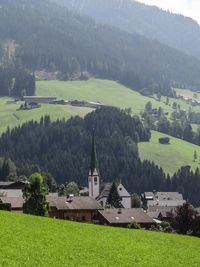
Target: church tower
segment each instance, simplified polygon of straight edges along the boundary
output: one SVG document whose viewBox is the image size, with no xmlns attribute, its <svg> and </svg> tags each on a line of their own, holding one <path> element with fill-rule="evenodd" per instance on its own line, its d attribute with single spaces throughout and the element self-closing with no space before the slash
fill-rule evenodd
<svg viewBox="0 0 200 267">
<path fill-rule="evenodd" d="M 95 198 L 95 199 L 99 196 L 100 192 L 100 177 L 98 171 L 97 163 L 96 150 L 95 141 L 94 132 L 93 130 L 92 142 L 91 159 L 90 165 L 90 169 L 88 179 L 89 192 L 89 196 Z"/>
</svg>

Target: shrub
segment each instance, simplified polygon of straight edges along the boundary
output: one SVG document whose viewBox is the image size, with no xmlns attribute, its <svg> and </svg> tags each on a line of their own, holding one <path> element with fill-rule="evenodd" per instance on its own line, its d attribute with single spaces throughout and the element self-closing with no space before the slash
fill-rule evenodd
<svg viewBox="0 0 200 267">
<path fill-rule="evenodd" d="M 141 229 L 140 225 L 138 224 L 139 223 L 133 222 L 129 224 L 127 228 L 132 229 Z"/>
<path fill-rule="evenodd" d="M 159 143 L 162 144 L 169 144 L 170 142 L 170 138 L 168 137 L 162 137 L 164 138 L 159 138 Z"/>
</svg>

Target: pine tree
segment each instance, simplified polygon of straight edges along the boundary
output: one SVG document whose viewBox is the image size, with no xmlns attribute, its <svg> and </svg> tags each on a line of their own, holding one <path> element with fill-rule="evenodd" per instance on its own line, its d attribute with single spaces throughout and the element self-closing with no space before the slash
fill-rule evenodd
<svg viewBox="0 0 200 267">
<path fill-rule="evenodd" d="M 121 199 L 118 193 L 116 183 L 115 185 L 114 181 L 111 187 L 110 192 L 107 199 L 106 205 L 108 205 L 114 208 L 122 208 Z"/>
</svg>

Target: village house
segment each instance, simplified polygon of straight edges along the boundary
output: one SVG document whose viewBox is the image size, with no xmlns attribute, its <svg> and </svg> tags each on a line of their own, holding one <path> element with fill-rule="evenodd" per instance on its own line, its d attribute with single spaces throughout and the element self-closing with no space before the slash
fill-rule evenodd
<svg viewBox="0 0 200 267">
<path fill-rule="evenodd" d="M 53 218 L 69 220 L 73 221 L 82 222 L 93 223 L 98 221 L 98 212 L 99 210 L 103 210 L 103 207 L 94 199 L 90 197 L 73 197 L 73 196 L 68 198 L 64 197 L 60 197 L 50 196 L 46 199 L 48 199 L 49 207 L 49 217 Z"/>
<path fill-rule="evenodd" d="M 141 209 L 132 208 L 130 209 L 109 209 L 99 210 L 99 218 L 100 224 L 113 226 L 122 227 L 126 227 L 130 224 L 135 222 L 141 226 L 141 228 L 148 229 L 149 229 L 153 226 L 156 226 L 156 222 L 143 211 L 145 210 Z"/>
<path fill-rule="evenodd" d="M 176 210 L 177 206 L 150 206 L 148 209 L 147 213 L 148 215 L 149 216 L 154 219 L 162 221 L 170 221 L 172 216 L 172 213 Z"/>
<path fill-rule="evenodd" d="M 92 144 L 91 161 L 89 174 L 88 178 L 89 196 L 95 199 L 104 207 L 106 206 L 107 199 L 109 195 L 112 184 L 113 183 L 102 183 L 101 180 L 99 172 L 98 172 L 96 152 L 94 136 L 94 133 L 93 135 Z M 131 195 L 126 189 L 121 182 L 120 183 L 116 183 L 117 187 L 118 193 L 121 199 L 121 203 L 124 209 L 125 208 L 131 208 Z"/>
<path fill-rule="evenodd" d="M 149 211 L 149 208 L 153 206 L 157 207 L 177 207 L 181 206 L 186 202 L 183 198 L 182 194 L 181 194 L 177 192 L 160 192 L 154 191 L 152 192 L 145 192 L 145 193 L 141 195 L 144 208 Z"/>
</svg>

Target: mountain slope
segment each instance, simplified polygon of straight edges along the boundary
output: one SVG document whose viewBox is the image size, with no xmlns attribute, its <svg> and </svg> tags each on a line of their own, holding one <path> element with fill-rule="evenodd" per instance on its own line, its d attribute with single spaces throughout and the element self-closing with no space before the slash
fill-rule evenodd
<svg viewBox="0 0 200 267">
<path fill-rule="evenodd" d="M 200 58 L 200 26 L 193 20 L 183 16 L 164 11 L 156 7 L 145 5 L 132 0 L 57 0 L 52 0 L 62 5 L 66 5 L 69 9 L 74 10 L 82 14 L 85 14 L 96 19 L 99 23 L 106 23 L 118 27 L 131 33 L 135 32 L 152 39 L 156 39 L 163 43 L 180 50 L 190 55 Z"/>
<path fill-rule="evenodd" d="M 185 166 L 190 165 L 193 170 L 200 167 L 200 163 L 199 160 L 193 161 L 194 150 L 196 151 L 198 156 L 200 155 L 200 146 L 192 144 L 180 139 L 175 138 L 162 133 L 151 131 L 151 138 L 150 142 L 142 142 L 138 144 L 139 148 L 139 155 L 142 160 L 149 160 L 153 162 L 157 165 L 163 168 L 163 170 L 171 175 L 178 171 L 181 166 Z M 167 136 L 170 138 L 170 145 L 164 145 L 160 144 L 158 139 L 162 137 L 166 137 Z"/>
<path fill-rule="evenodd" d="M 150 267 L 159 267 L 161 261 L 163 267 L 173 266 L 182 267 L 192 267 L 200 265 L 200 239 L 186 236 L 181 236 L 170 234 L 166 234 L 148 231 L 121 229 L 102 226 L 90 225 L 31 216 L 5 212 L 0 212 L 0 223 L 1 231 L 0 240 L 1 244 L 0 251 L 0 265 L 14 267 L 41 266 L 39 267 L 50 266 L 52 267 L 61 266 L 65 267 L 70 266 L 133 266 L 144 267 L 148 265 Z"/>
<path fill-rule="evenodd" d="M 0 28 L 0 38 L 3 40 L 15 40 L 16 48 L 15 59 L 29 69 L 33 70 L 40 69 L 46 69 L 54 72 L 58 71 L 59 77 L 64 79 L 75 78 L 84 78 L 83 72 L 88 72 L 92 75 L 99 77 L 118 81 L 133 88 L 140 89 L 148 87 L 155 91 L 159 91 L 166 95 L 171 93 L 169 88 L 169 84 L 179 86 L 188 86 L 197 88 L 200 84 L 200 61 L 186 55 L 176 50 L 163 45 L 156 41 L 149 40 L 137 34 L 132 34 L 107 26 L 96 24 L 92 19 L 81 16 L 67 10 L 52 3 L 47 0 L 42 1 L 36 0 L 19 0 L 14 2 L 11 0 L 0 0 L 1 9 L 0 10 L 1 23 Z"/>
</svg>

